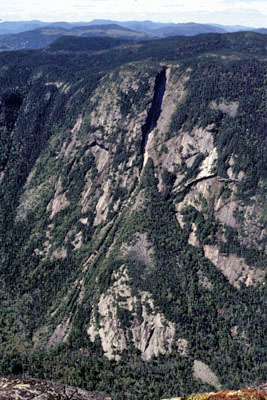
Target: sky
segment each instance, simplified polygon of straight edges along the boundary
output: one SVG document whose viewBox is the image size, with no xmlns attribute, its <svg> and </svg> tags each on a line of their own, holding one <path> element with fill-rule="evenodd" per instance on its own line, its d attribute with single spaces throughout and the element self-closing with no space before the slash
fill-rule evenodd
<svg viewBox="0 0 267 400">
<path fill-rule="evenodd" d="M 36 19 L 47 22 L 64 21 L 74 22 L 79 21 L 90 21 L 93 19 L 110 19 L 118 21 L 135 20 L 150 20 L 158 22 L 169 22 L 182 23 L 186 22 L 209 23 L 213 23 L 225 25 L 242 25 L 250 27 L 267 27 L 267 0 L 44 0 L 0 0 L 0 17 L 2 21 L 7 21 L 30 20 Z"/>
</svg>

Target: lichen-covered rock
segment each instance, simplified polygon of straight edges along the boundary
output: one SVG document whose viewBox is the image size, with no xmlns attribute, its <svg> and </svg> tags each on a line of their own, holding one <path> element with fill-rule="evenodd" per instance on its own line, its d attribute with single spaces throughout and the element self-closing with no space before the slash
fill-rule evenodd
<svg viewBox="0 0 267 400">
<path fill-rule="evenodd" d="M 157 355 L 167 353 L 171 351 L 175 332 L 175 324 L 167 320 L 162 313 L 156 312 L 151 293 L 140 291 L 137 296 L 132 296 L 129 284 L 129 279 L 126 268 L 122 267 L 116 275 L 116 280 L 106 293 L 101 295 L 99 302 L 93 314 L 87 331 L 91 340 L 95 341 L 96 336 L 99 335 L 101 339 L 101 343 L 106 356 L 110 359 L 120 360 L 120 352 L 127 348 L 127 345 L 130 341 L 130 331 L 134 346 L 140 351 L 143 359 L 148 360 Z M 124 313 L 131 314 L 131 322 L 126 327 L 120 317 L 120 310 Z M 181 353 L 186 353 L 186 349 L 184 345 L 179 351 Z M 137 313 L 138 307 L 142 311 L 139 317 Z M 95 317 L 98 317 L 98 324 Z"/>
<path fill-rule="evenodd" d="M 201 361 L 197 360 L 194 360 L 193 371 L 194 369 L 194 376 L 204 382 L 216 388 L 217 390 L 222 388 L 221 387 L 218 378 L 211 370 L 208 365 L 207 365 Z"/>
<path fill-rule="evenodd" d="M 77 388 L 59 383 L 43 380 L 31 378 L 15 377 L 4 377 L 0 379 L 0 400 L 26 400 L 30 399 L 51 400 L 104 400 L 104 397 L 97 393 L 90 392 Z"/>
<path fill-rule="evenodd" d="M 215 393 L 214 392 L 201 394 L 197 394 L 191 395 L 187 397 L 177 397 L 167 400 L 266 400 L 267 398 L 267 393 L 261 390 L 251 389 L 242 389 L 240 390 L 227 390 Z M 166 400 L 168 399 L 163 399 Z"/>
</svg>

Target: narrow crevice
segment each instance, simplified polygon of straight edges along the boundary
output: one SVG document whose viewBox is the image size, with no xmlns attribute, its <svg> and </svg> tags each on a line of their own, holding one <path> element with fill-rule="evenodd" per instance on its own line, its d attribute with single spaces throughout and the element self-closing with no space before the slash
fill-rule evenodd
<svg viewBox="0 0 267 400">
<path fill-rule="evenodd" d="M 96 138 L 92 138 L 91 142 L 88 144 L 88 148 L 91 148 L 95 146 L 99 146 L 98 147 L 107 151 L 110 149 L 104 145 L 103 144 L 98 142 Z"/>
<path fill-rule="evenodd" d="M 146 344 L 144 351 L 145 352 L 149 346 L 150 342 L 155 330 L 154 326 L 151 330 L 148 338 Z"/>
<path fill-rule="evenodd" d="M 164 94 L 166 87 L 166 68 L 163 68 L 158 74 L 155 79 L 154 92 L 152 103 L 147 116 L 146 121 L 142 128 L 141 154 L 144 154 L 146 145 L 148 140 L 149 133 L 156 127 L 161 111 L 162 102 Z"/>
<path fill-rule="evenodd" d="M 194 180 L 185 185 L 181 188 L 178 191 L 177 189 L 179 188 L 175 188 L 173 193 L 176 194 L 174 195 L 184 192 L 182 191 L 187 191 L 194 185 L 200 182 L 211 179 L 217 177 L 217 174 L 213 174 L 211 175 L 202 177 Z"/>
</svg>

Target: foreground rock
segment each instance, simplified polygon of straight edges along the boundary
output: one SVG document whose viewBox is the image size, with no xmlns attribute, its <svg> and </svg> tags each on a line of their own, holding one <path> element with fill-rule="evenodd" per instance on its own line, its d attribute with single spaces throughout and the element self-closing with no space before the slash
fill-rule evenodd
<svg viewBox="0 0 267 400">
<path fill-rule="evenodd" d="M 222 391 L 215 393 L 211 393 L 197 394 L 186 397 L 177 397 L 168 400 L 267 400 L 267 388 L 266 384 L 263 388 L 259 387 L 259 390 L 253 389 L 232 390 L 228 390 Z M 166 400 L 168 399 L 163 399 Z"/>
<path fill-rule="evenodd" d="M 86 400 L 111 400 L 111 397 L 104 397 L 97 393 L 84 390 L 74 387 L 55 382 L 45 380 L 30 378 L 8 376 L 0 378 L 0 400 L 35 400 Z M 263 384 L 255 388 L 249 388 L 238 390 L 229 390 L 200 394 L 195 394 L 185 397 L 178 397 L 162 400 L 267 400 L 267 384 Z"/>
<path fill-rule="evenodd" d="M 43 380 L 30 378 L 14 377 L 5 377 L 0 379 L 0 400 L 14 400 L 12 399 L 20 400 L 34 399 L 45 400 L 70 400 L 68 399 L 77 400 L 104 400 L 104 397 L 98 394 L 99 393 L 90 392 L 77 388 L 59 383 Z"/>
</svg>

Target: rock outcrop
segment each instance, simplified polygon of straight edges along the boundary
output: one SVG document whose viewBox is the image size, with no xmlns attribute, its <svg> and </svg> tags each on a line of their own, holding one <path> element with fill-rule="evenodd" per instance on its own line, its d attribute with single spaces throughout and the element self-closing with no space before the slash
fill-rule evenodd
<svg viewBox="0 0 267 400">
<path fill-rule="evenodd" d="M 177 397 L 169 399 L 162 399 L 165 400 L 266 400 L 267 398 L 267 393 L 258 389 L 242 389 L 240 390 L 226 390 L 218 392 L 214 392 L 201 394 L 194 394 L 187 397 Z"/>
<path fill-rule="evenodd" d="M 1 400 L 29 400 L 33 399 L 52 400 L 92 400 L 105 400 L 105 397 L 97 393 L 90 392 L 77 388 L 59 383 L 39 379 L 18 377 L 7 377 L 3 378 L 0 378 L 0 396 Z"/>
<path fill-rule="evenodd" d="M 189 386 L 205 391 L 210 385 L 219 390 L 222 383 L 233 387 L 239 382 L 254 382 L 262 379 L 264 373 L 266 292 L 265 276 L 267 239 L 266 232 L 266 36 L 248 32 L 240 34 L 199 36 L 195 38 L 176 38 L 153 41 L 115 43 L 101 37 L 101 51 L 98 39 L 81 38 L 71 50 L 69 37 L 60 51 L 57 46 L 39 51 L 16 53 L 0 52 L 0 297 L 1 303 L 0 326 L 0 368 L 7 373 L 16 369 L 15 359 L 23 372 L 31 374 L 30 361 L 41 355 L 35 376 L 47 376 L 47 355 L 56 363 L 50 379 L 66 378 L 73 382 L 91 381 L 89 387 L 98 387 L 114 377 L 108 372 L 122 368 L 130 373 L 117 382 L 113 393 L 122 393 L 127 385 L 135 386 L 129 375 L 137 376 L 143 367 L 158 378 L 150 392 L 169 395 L 167 369 L 173 384 L 177 372 L 184 393 L 189 393 Z M 99 371 L 90 370 L 89 356 Z M 146 380 L 140 379 L 140 385 L 146 386 Z M 137 398 L 142 396 L 136 384 Z M 97 376 L 97 385 L 91 384 Z"/>
<path fill-rule="evenodd" d="M 138 294 L 133 296 L 129 284 L 129 279 L 126 268 L 122 267 L 114 278 L 115 282 L 106 293 L 101 295 L 97 308 L 95 309 L 87 333 L 94 342 L 96 335 L 100 335 L 102 346 L 108 359 L 120 359 L 120 353 L 132 342 L 137 349 L 141 351 L 141 357 L 145 360 L 151 359 L 151 357 L 171 351 L 175 332 L 175 325 L 166 319 L 163 314 L 156 311 L 151 294 L 140 290 Z M 123 314 L 130 314 L 131 317 L 128 316 L 127 321 L 123 321 Z M 185 347 L 183 344 L 181 352 L 185 353 Z M 98 323 L 95 322 L 97 317 Z"/>
</svg>

